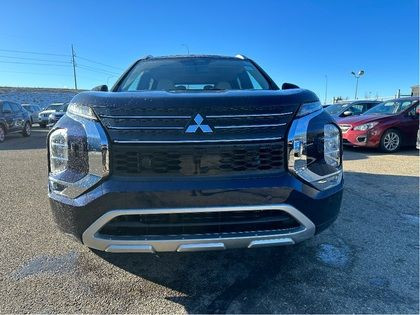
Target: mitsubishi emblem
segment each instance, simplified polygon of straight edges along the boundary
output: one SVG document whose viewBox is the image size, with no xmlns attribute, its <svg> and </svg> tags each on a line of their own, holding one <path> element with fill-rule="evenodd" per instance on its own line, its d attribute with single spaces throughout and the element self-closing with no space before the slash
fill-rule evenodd
<svg viewBox="0 0 420 315">
<path fill-rule="evenodd" d="M 212 133 L 213 131 L 210 126 L 206 124 L 202 124 L 203 120 L 204 121 L 203 117 L 199 114 L 197 114 L 194 119 L 194 122 L 197 124 L 192 124 L 188 126 L 185 132 L 188 133 L 195 133 L 199 129 L 204 133 Z"/>
</svg>

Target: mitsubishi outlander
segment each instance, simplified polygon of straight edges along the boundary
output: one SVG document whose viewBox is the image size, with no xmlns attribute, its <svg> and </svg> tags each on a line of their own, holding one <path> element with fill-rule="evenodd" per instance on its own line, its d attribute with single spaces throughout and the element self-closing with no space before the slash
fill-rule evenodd
<svg viewBox="0 0 420 315">
<path fill-rule="evenodd" d="M 329 226 L 338 216 L 342 197 L 343 183 L 341 132 L 333 119 L 323 110 L 317 95 L 287 82 L 280 88 L 255 62 L 241 55 L 235 57 L 188 55 L 189 56 L 148 57 L 138 60 L 123 74 L 109 91 L 106 85 L 76 95 L 69 104 L 67 112 L 51 130 L 48 136 L 49 198 L 55 220 L 64 233 L 71 235 L 90 248 L 114 253 L 131 252 L 147 253 L 176 251 L 181 252 L 290 245 L 309 239 Z"/>
</svg>

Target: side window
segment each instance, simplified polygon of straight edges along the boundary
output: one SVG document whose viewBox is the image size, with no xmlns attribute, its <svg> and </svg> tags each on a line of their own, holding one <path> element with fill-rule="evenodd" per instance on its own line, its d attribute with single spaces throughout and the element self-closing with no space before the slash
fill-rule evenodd
<svg viewBox="0 0 420 315">
<path fill-rule="evenodd" d="M 9 104 L 11 103 L 5 102 L 4 101 L 3 106 L 2 112 L 8 111 L 11 112 L 12 110 L 12 109 Z"/>
<path fill-rule="evenodd" d="M 412 105 L 412 101 L 405 101 L 401 103 L 400 104 L 400 109 L 401 111 L 405 110 L 410 106 Z"/>
<path fill-rule="evenodd" d="M 19 105 L 15 103 L 8 103 L 11 105 L 12 111 L 16 113 L 21 111 L 21 109 L 20 105 Z"/>
<path fill-rule="evenodd" d="M 418 118 L 419 114 L 419 105 L 418 105 L 414 107 L 407 113 L 410 116 L 416 116 L 416 114 Z"/>
<path fill-rule="evenodd" d="M 351 106 L 349 106 L 351 107 L 346 110 L 348 111 L 350 111 L 354 114 L 352 115 L 357 115 L 363 113 L 364 105 L 362 104 L 356 104 Z"/>
<path fill-rule="evenodd" d="M 263 87 L 261 85 L 252 74 L 248 71 L 247 72 L 247 73 L 251 82 L 251 83 L 253 87 L 253 89 L 263 89 Z"/>
</svg>

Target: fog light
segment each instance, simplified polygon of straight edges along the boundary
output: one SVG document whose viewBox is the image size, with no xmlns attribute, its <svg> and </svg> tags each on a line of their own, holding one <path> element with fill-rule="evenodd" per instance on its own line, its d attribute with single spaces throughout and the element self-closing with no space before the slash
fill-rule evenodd
<svg viewBox="0 0 420 315">
<path fill-rule="evenodd" d="M 49 142 L 50 160 L 50 170 L 52 174 L 55 174 L 66 170 L 68 163 L 68 144 L 67 131 L 64 129 L 59 129 L 51 133 Z"/>
</svg>

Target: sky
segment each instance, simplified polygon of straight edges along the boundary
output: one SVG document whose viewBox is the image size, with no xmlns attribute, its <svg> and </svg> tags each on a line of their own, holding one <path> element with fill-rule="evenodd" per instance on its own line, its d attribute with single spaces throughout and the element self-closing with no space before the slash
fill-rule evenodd
<svg viewBox="0 0 420 315">
<path fill-rule="evenodd" d="M 74 87 L 70 45 L 74 44 L 78 88 L 88 89 L 101 84 L 112 85 L 125 69 L 137 59 L 146 55 L 155 55 L 194 54 L 244 55 L 256 61 L 274 80 L 279 86 L 284 82 L 289 82 L 314 91 L 324 101 L 327 80 L 327 103 L 333 96 L 354 99 L 355 79 L 350 72 L 366 71 L 359 81 L 359 99 L 368 96 L 394 96 L 399 88 L 402 94 L 410 93 L 410 87 L 419 82 L 419 0 L 357 0 L 347 1 L 325 0 L 303 0 L 285 1 L 281 0 L 203 1 L 157 1 L 124 0 L 114 1 L 62 1 L 50 0 L 36 1 L 2 0 L 0 24 L 0 86 L 55 87 Z"/>
</svg>

